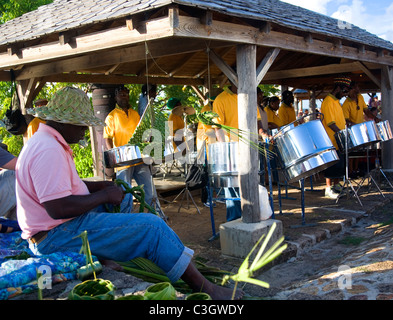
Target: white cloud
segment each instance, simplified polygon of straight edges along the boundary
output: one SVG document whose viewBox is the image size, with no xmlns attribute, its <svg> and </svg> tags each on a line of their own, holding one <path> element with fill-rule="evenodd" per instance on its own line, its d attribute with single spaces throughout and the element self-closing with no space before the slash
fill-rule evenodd
<svg viewBox="0 0 393 320">
<path fill-rule="evenodd" d="M 332 14 L 332 17 L 345 21 L 349 22 L 374 34 L 384 39 L 392 41 L 393 39 L 393 4 L 384 10 L 381 8 L 377 10 L 368 11 L 363 1 L 359 0 L 353 0 L 350 5 L 343 5 L 339 7 L 337 11 Z"/>
<path fill-rule="evenodd" d="M 393 42 L 393 2 L 387 7 L 378 6 L 378 1 L 346 0 L 281 0 L 281 1 L 293 4 L 322 14 L 329 15 L 334 18 L 351 23 L 376 35 L 382 38 Z M 334 13 L 328 12 L 328 7 L 331 11 L 331 7 L 337 5 L 338 7 Z"/>
</svg>

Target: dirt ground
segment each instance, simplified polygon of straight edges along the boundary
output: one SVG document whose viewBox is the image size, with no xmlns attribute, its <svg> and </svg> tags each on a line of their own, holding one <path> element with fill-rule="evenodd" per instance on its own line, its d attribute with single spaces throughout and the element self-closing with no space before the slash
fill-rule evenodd
<svg viewBox="0 0 393 320">
<path fill-rule="evenodd" d="M 281 192 L 281 207 L 279 201 L 277 185 L 274 186 L 274 219 L 282 221 L 283 227 L 283 234 L 288 247 L 286 251 L 267 268 L 255 276 L 270 284 L 270 290 L 252 285 L 245 286 L 244 290 L 249 297 L 260 298 L 267 298 L 272 297 L 296 284 L 303 283 L 314 277 L 321 270 L 330 266 L 353 251 L 353 247 L 339 243 L 340 239 L 351 237 L 371 237 L 374 231 L 369 227 L 380 222 L 385 222 L 392 218 L 393 206 L 393 190 L 383 189 L 383 195 L 372 189 L 360 189 L 359 195 L 362 205 L 353 197 L 343 197 L 338 202 L 324 197 L 323 181 L 317 177 L 312 180 L 313 184 L 312 189 L 309 180 L 306 184 L 304 214 L 302 210 L 300 192 L 296 185 L 289 186 L 285 194 L 285 187 Z M 168 218 L 168 224 L 179 236 L 183 243 L 195 252 L 194 258 L 202 261 L 209 266 L 216 267 L 227 271 L 236 272 L 243 260 L 221 255 L 219 236 L 212 238 L 213 234 L 210 209 L 201 203 L 201 190 L 195 190 L 190 193 L 198 206 L 199 212 L 191 200 L 178 194 L 184 189 L 184 177 L 177 175 L 164 177 L 157 176 L 155 182 L 163 211 Z M 104 267 L 104 271 L 99 277 L 115 282 L 120 294 L 134 293 L 145 289 L 149 284 L 117 271 Z M 76 285 L 74 281 L 59 284 L 44 296 L 48 299 L 66 299 L 66 292 Z M 219 225 L 226 222 L 226 204 L 217 202 L 213 211 L 216 235 L 219 233 Z M 22 300 L 36 299 L 36 293 L 16 298 Z M 307 240 L 313 238 L 312 244 Z"/>
</svg>

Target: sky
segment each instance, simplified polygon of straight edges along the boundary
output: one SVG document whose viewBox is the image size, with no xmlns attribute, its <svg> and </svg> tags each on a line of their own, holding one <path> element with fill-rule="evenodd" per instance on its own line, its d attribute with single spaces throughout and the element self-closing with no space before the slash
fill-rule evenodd
<svg viewBox="0 0 393 320">
<path fill-rule="evenodd" d="M 374 34 L 383 39 L 393 42 L 393 0 L 339 0 L 281 0 L 281 1 L 293 4 L 334 18 L 353 24 Z"/>
<path fill-rule="evenodd" d="M 308 9 L 355 25 L 381 38 L 389 41 L 393 43 L 393 0 L 338 0 L 280 0 L 282 1 Z M 308 108 L 308 101 L 304 101 L 305 105 L 302 108 Z M 367 95 L 363 95 L 367 103 L 369 98 Z M 320 106 L 320 101 L 316 101 L 319 108 Z M 380 93 L 376 94 L 380 97 Z"/>
</svg>

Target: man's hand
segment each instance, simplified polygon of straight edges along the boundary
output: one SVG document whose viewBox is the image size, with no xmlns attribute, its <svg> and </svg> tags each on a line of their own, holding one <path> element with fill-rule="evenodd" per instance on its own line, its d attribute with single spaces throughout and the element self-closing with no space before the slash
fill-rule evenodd
<svg viewBox="0 0 393 320">
<path fill-rule="evenodd" d="M 125 194 L 124 190 L 121 187 L 114 185 L 106 187 L 104 190 L 103 190 L 107 196 L 108 198 L 107 204 L 108 203 L 115 205 L 120 205 L 122 201 L 124 198 Z"/>
</svg>

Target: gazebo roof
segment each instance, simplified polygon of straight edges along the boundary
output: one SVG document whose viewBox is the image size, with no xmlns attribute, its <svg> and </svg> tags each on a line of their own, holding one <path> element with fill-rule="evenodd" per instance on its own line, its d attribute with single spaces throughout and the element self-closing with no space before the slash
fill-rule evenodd
<svg viewBox="0 0 393 320">
<path fill-rule="evenodd" d="M 369 46 L 373 46 L 393 51 L 393 43 L 382 39 L 354 25 L 287 3 L 276 0 L 250 0 L 246 1 L 236 0 L 195 0 L 191 1 L 179 0 L 152 0 L 148 1 L 138 0 L 129 1 L 125 0 L 55 0 L 50 4 L 46 5 L 6 23 L 0 27 L 1 38 L 0 45 L 4 45 L 41 38 L 52 34 L 80 28 L 93 24 L 109 22 L 117 19 L 159 8 L 172 4 L 176 4 L 205 10 L 209 10 L 234 17 L 256 20 L 262 20 L 288 28 L 292 28 L 301 31 L 315 33 L 332 37 L 338 37 L 344 40 L 351 41 Z"/>
<path fill-rule="evenodd" d="M 353 25 L 277 0 L 196 0 L 192 1 L 180 0 L 55 0 L 54 2 L 0 25 L 0 80 L 10 80 L 9 70 L 14 69 L 18 81 L 28 81 L 33 92 L 38 90 L 38 84 L 47 81 L 100 83 L 144 83 L 148 77 L 150 83 L 165 84 L 205 85 L 208 79 L 214 84 L 224 84 L 232 67 L 236 64 L 236 46 L 243 44 L 257 44 L 257 64 L 273 60 L 260 83 L 280 84 L 308 90 L 323 90 L 331 85 L 334 77 L 340 73 L 346 73 L 359 83 L 363 91 L 378 91 L 380 86 L 382 66 L 393 66 L 393 44 Z"/>
</svg>

